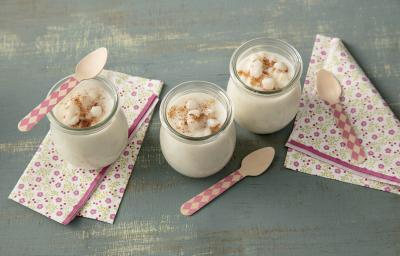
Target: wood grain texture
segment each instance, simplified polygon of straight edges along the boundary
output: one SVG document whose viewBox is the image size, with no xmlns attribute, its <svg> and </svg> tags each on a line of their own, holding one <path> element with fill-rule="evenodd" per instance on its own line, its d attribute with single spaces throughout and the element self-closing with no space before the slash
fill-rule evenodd
<svg viewBox="0 0 400 256">
<path fill-rule="evenodd" d="M 226 87 L 229 75 L 228 63 L 233 50 L 246 40 L 261 36 L 285 39 L 293 44 L 301 53 L 304 63 L 308 63 L 314 38 L 317 33 L 341 37 L 397 116 L 400 116 L 400 16 L 400 4 L 399 0 L 363 1 L 317 0 L 241 1 L 187 1 L 181 0 L 153 1 L 92 0 L 88 1 L 2 0 L 0 11 L 0 255 L 280 255 L 400 255 L 400 198 L 395 195 L 293 172 L 282 167 L 286 151 L 283 145 L 291 130 L 291 125 L 272 135 L 261 136 L 239 129 L 237 146 L 232 160 L 224 170 L 209 178 L 198 180 L 186 178 L 173 171 L 167 164 L 160 151 L 158 137 L 160 123 L 157 113 L 153 119 L 115 223 L 111 225 L 80 218 L 65 228 L 7 199 L 7 197 L 47 131 L 48 123 L 43 121 L 32 133 L 22 134 L 17 131 L 16 126 L 20 118 L 45 96 L 52 84 L 72 72 L 77 60 L 96 47 L 104 46 L 109 49 L 108 69 L 166 81 L 163 95 L 175 85 L 186 80 L 206 80 Z M 191 218 L 180 216 L 179 209 L 181 203 L 220 179 L 239 166 L 240 159 L 253 150 L 265 146 L 274 146 L 278 152 L 276 158 L 267 174 L 245 180 Z"/>
</svg>

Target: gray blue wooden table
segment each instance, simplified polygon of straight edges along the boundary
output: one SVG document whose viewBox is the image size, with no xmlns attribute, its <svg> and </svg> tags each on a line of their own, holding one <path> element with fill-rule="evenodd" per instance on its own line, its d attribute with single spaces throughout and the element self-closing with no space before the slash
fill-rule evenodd
<svg viewBox="0 0 400 256">
<path fill-rule="evenodd" d="M 208 80 L 226 88 L 228 77 L 228 61 L 234 49 L 245 40 L 261 36 L 285 39 L 298 49 L 307 65 L 316 33 L 341 37 L 396 114 L 400 116 L 400 4 L 399 0 L 365 1 L 282 0 L 278 1 L 152 1 L 116 1 L 98 0 L 88 1 L 2 0 L 0 7 L 0 255 L 261 255 L 400 255 L 400 196 L 335 181 L 293 172 L 282 167 L 286 151 L 284 144 L 291 130 L 291 125 L 280 132 L 265 136 L 253 135 L 239 128 L 237 146 L 232 160 L 224 170 L 214 176 L 199 180 L 186 178 L 173 171 L 167 164 L 160 151 L 158 133 L 160 125 L 158 115 L 154 116 L 114 225 L 78 218 L 70 226 L 63 226 L 11 201 L 7 197 L 48 129 L 48 122 L 43 122 L 32 132 L 25 134 L 18 133 L 16 126 L 20 118 L 46 94 L 52 84 L 72 71 L 78 59 L 93 49 L 102 46 L 109 48 L 109 61 L 106 68 L 131 74 L 165 80 L 163 95 L 175 85 L 186 80 Z M 247 179 L 191 218 L 181 216 L 178 209 L 181 203 L 239 166 L 240 159 L 252 150 L 269 144 L 277 149 L 276 159 L 269 172 L 258 178 Z"/>
</svg>

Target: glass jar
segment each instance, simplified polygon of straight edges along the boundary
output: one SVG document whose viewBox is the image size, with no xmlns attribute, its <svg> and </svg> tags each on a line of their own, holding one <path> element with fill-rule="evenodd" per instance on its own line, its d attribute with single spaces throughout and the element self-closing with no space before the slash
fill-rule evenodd
<svg viewBox="0 0 400 256">
<path fill-rule="evenodd" d="M 254 133 L 261 134 L 265 134 L 272 133 L 281 129 L 287 125 L 295 116 L 298 110 L 301 93 L 301 88 L 300 79 L 302 72 L 302 60 L 300 55 L 294 47 L 283 41 L 275 39 L 263 38 L 256 38 L 241 45 L 233 54 L 230 61 L 230 78 L 228 83 L 227 92 L 231 99 L 234 105 L 234 116 L 235 120 L 241 127 L 245 128 Z M 252 54 L 260 51 L 264 51 L 283 56 L 290 62 L 293 67 L 293 77 L 286 86 L 281 89 L 272 91 L 259 91 L 249 86 L 242 80 L 238 74 L 237 65 L 242 59 Z"/>
<path fill-rule="evenodd" d="M 160 118 L 161 122 L 160 135 L 160 141 L 162 153 L 169 164 L 177 171 L 182 174 L 190 177 L 199 178 L 209 176 L 221 170 L 229 161 L 234 151 L 236 140 L 236 132 L 233 120 L 233 111 L 231 101 L 223 89 L 214 84 L 203 81 L 191 81 L 180 84 L 167 93 L 161 103 L 160 110 Z M 220 101 L 226 112 L 226 118 L 220 129 L 216 133 L 202 137 L 192 137 L 181 134 L 172 127 L 167 118 L 167 112 L 171 103 L 182 96 L 191 93 L 202 93 L 207 94 Z"/>
<path fill-rule="evenodd" d="M 50 129 L 51 137 L 57 151 L 64 160 L 77 167 L 96 169 L 106 166 L 116 161 L 128 143 L 128 126 L 126 118 L 120 106 L 120 99 L 117 90 L 113 84 L 103 76 L 98 76 L 92 79 L 97 80 L 110 95 L 113 100 L 113 104 L 112 109 L 108 116 L 102 121 L 92 126 L 85 128 L 72 128 L 62 123 L 57 119 L 52 111 L 46 115 L 50 121 Z M 51 89 L 49 94 L 59 87 L 63 83 L 70 77 L 66 77 L 55 84 Z"/>
</svg>

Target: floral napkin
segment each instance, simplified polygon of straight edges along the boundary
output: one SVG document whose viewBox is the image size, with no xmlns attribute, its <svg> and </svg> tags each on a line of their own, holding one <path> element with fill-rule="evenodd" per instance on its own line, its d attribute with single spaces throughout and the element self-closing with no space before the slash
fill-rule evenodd
<svg viewBox="0 0 400 256">
<path fill-rule="evenodd" d="M 103 168 L 99 170 L 91 170 L 79 168 L 75 168 L 63 161 L 56 151 L 53 145 L 50 132 L 47 134 L 10 195 L 9 198 L 62 224 L 67 224 L 74 219 L 76 215 L 95 219 L 109 223 L 113 223 L 138 154 L 150 120 L 154 106 L 157 102 L 163 83 L 158 80 L 151 80 L 143 78 L 130 76 L 125 74 L 106 70 L 101 73 L 116 85 L 122 104 L 122 108 L 130 125 L 129 131 L 131 135 L 127 147 L 118 160 L 107 168 Z"/>
<path fill-rule="evenodd" d="M 393 113 L 345 47 L 340 39 L 317 35 L 313 50 L 307 75 L 305 80 L 299 113 L 296 118 L 294 129 L 286 144 L 289 148 L 285 162 L 286 167 L 298 171 L 351 183 L 385 191 L 400 194 L 400 122 Z M 362 145 L 367 155 L 367 160 L 361 164 L 355 164 L 350 161 L 350 154 L 341 136 L 341 130 L 336 127 L 335 120 L 330 110 L 330 106 L 318 98 L 315 85 L 317 71 L 322 68 L 331 71 L 341 84 L 343 91 L 341 102 L 348 117 L 357 135 L 362 141 Z"/>
</svg>

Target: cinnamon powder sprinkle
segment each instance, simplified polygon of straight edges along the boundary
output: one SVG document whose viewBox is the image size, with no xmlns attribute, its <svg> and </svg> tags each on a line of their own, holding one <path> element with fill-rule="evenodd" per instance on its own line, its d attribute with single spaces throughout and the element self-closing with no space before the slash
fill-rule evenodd
<svg viewBox="0 0 400 256">
<path fill-rule="evenodd" d="M 90 106 L 87 108 L 84 107 L 80 99 L 81 96 L 79 95 L 73 99 L 75 105 L 77 105 L 78 106 L 80 110 L 80 114 L 79 121 L 78 123 L 72 126 L 72 128 L 87 128 L 91 126 L 96 123 L 98 122 L 97 118 L 89 117 L 87 116 L 90 116 L 90 111 L 91 107 L 95 106 L 99 106 L 98 105 L 97 101 L 93 106 Z"/>
</svg>

